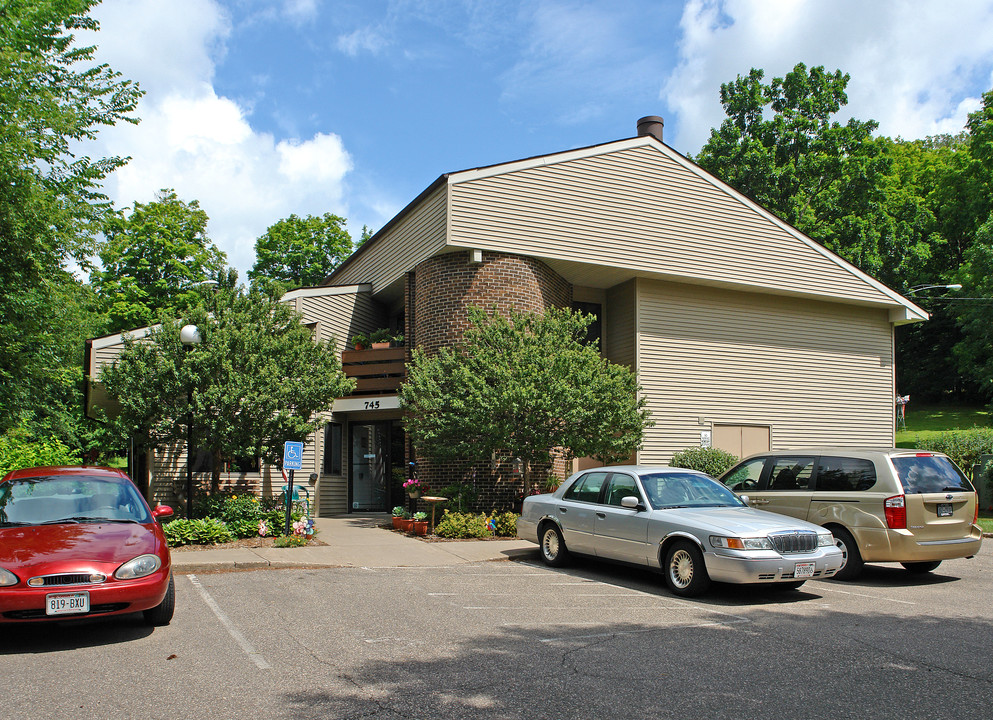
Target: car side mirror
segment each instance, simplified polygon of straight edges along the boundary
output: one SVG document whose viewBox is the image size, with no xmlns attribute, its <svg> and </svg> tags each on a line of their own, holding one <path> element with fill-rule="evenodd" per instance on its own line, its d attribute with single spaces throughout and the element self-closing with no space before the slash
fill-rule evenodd
<svg viewBox="0 0 993 720">
<path fill-rule="evenodd" d="M 169 517 L 171 517 L 174 513 L 172 506 L 163 505 L 159 505 L 152 509 L 152 515 L 156 520 Z"/>
<path fill-rule="evenodd" d="M 621 499 L 621 506 L 625 508 L 632 509 L 641 509 L 641 505 L 640 501 L 637 497 L 633 496 L 626 496 Z"/>
<path fill-rule="evenodd" d="M 750 499 L 748 495 L 740 495 L 739 497 L 741 501 L 747 505 L 750 501 Z"/>
</svg>

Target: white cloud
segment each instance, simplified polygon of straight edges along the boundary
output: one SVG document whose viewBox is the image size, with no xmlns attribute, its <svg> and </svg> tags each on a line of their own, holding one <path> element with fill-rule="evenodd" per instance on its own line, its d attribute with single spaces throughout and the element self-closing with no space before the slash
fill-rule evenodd
<svg viewBox="0 0 993 720">
<path fill-rule="evenodd" d="M 214 63 L 231 28 L 224 11 L 212 0 L 112 0 L 99 7 L 96 15 L 103 25 L 95 40 L 100 46 L 99 57 L 147 90 L 138 110 L 140 125 L 119 124 L 100 133 L 98 153 L 132 157 L 130 163 L 110 177 L 104 188 L 119 207 L 151 200 L 160 188 L 174 188 L 182 200 L 198 200 L 211 219 L 207 231 L 243 278 L 254 262 L 254 241 L 272 223 L 291 214 L 321 214 L 330 208 L 345 215 L 344 179 L 353 164 L 338 134 L 319 133 L 308 139 L 277 140 L 271 134 L 255 131 L 249 120 L 250 110 L 231 99 L 217 95 L 212 84 Z M 289 3 L 305 10 L 312 2 Z"/>
<path fill-rule="evenodd" d="M 846 71 L 852 77 L 848 87 L 849 104 L 839 118 L 877 119 L 882 134 L 912 138 L 962 130 L 968 112 L 978 107 L 979 96 L 993 81 L 993 2 L 956 2 L 953 13 L 946 4 L 919 0 L 883 0 L 867 3 L 862 0 L 839 0 L 829 3 L 810 0 L 688 0 L 682 18 L 678 65 L 666 81 L 661 97 L 677 115 L 677 130 L 671 144 L 681 150 L 695 153 L 724 116 L 717 93 L 720 84 L 746 74 L 752 67 L 765 69 L 767 79 L 785 74 L 798 62 Z"/>
<path fill-rule="evenodd" d="M 379 54 L 389 43 L 387 39 L 376 29 L 366 27 L 357 29 L 351 33 L 339 36 L 336 41 L 336 46 L 338 50 L 351 57 L 355 57 L 362 51 L 375 55 Z"/>
<path fill-rule="evenodd" d="M 287 17 L 296 22 L 303 22 L 312 20 L 316 18 L 318 13 L 318 0 L 284 0 L 283 5 L 283 12 Z"/>
</svg>

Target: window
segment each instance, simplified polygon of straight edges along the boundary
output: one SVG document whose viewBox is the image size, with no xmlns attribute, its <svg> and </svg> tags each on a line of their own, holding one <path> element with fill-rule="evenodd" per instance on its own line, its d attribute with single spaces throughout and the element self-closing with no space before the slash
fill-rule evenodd
<svg viewBox="0 0 993 720">
<path fill-rule="evenodd" d="M 913 457 L 894 457 L 893 462 L 906 493 L 970 492 L 974 491 L 972 484 L 948 458 L 939 456 L 915 456 Z"/>
<path fill-rule="evenodd" d="M 342 476 L 342 425 L 339 423 L 329 423 L 325 428 L 324 458 L 323 473 L 327 475 Z"/>
<path fill-rule="evenodd" d="M 730 489 L 736 492 L 744 492 L 754 490 L 758 488 L 766 458 L 757 458 L 742 463 L 727 474 L 722 480 Z"/>
<path fill-rule="evenodd" d="M 605 472 L 591 472 L 579 478 L 564 494 L 563 498 L 570 500 L 590 502 L 598 502 L 601 490 L 609 474 Z"/>
<path fill-rule="evenodd" d="M 876 482 L 876 476 L 874 464 L 871 460 L 837 457 L 823 457 L 819 460 L 815 491 L 864 491 L 872 487 Z"/>
<path fill-rule="evenodd" d="M 602 347 L 602 324 L 601 320 L 602 312 L 602 307 L 600 303 L 577 302 L 572 302 L 572 309 L 594 317 L 593 322 L 588 326 L 586 337 L 582 340 L 583 344 L 590 345 L 596 343 L 598 347 Z"/>
<path fill-rule="evenodd" d="M 814 457 L 780 457 L 775 458 L 768 481 L 768 490 L 778 491 L 805 490 L 810 487 L 810 480 L 814 463 Z"/>
<path fill-rule="evenodd" d="M 611 477 L 609 488 L 606 497 L 605 504 L 622 507 L 621 498 L 631 496 L 637 497 L 641 502 L 641 494 L 637 487 L 634 478 L 625 474 L 615 473 Z"/>
</svg>

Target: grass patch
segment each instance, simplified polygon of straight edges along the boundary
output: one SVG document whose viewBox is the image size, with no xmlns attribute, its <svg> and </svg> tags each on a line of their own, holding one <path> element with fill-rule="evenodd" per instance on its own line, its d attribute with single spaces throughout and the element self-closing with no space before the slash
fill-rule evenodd
<svg viewBox="0 0 993 720">
<path fill-rule="evenodd" d="M 932 436 L 941 432 L 979 427 L 990 427 L 993 423 L 993 418 L 987 408 L 979 406 L 937 405 L 915 405 L 912 401 L 906 408 L 906 428 L 898 430 L 895 437 L 896 447 L 915 448 L 919 439 Z"/>
<path fill-rule="evenodd" d="M 979 516 L 978 523 L 985 533 L 993 533 L 993 512 L 987 511 L 980 511 Z"/>
</svg>

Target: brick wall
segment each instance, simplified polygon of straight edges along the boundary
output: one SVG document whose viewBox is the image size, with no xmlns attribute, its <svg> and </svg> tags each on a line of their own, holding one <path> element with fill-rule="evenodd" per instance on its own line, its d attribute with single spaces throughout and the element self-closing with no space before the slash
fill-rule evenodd
<svg viewBox="0 0 993 720">
<path fill-rule="evenodd" d="M 522 312 L 541 313 L 552 307 L 570 307 L 572 302 L 572 286 L 540 260 L 524 256 L 484 251 L 481 263 L 469 263 L 469 253 L 458 251 L 434 257 L 419 264 L 406 278 L 407 311 L 406 316 L 408 347 L 415 344 L 430 353 L 459 341 L 468 327 L 468 306 L 474 305 L 488 310 L 494 306 L 504 315 L 512 309 Z M 493 510 L 510 510 L 516 506 L 523 488 L 523 479 L 513 473 L 509 458 L 503 458 L 493 467 L 489 461 L 480 463 L 460 462 L 437 463 L 418 457 L 418 476 L 430 485 L 434 494 L 455 483 L 469 483 L 477 493 L 476 510 L 486 512 Z M 536 468 L 533 477 L 540 486 L 550 471 L 564 478 L 565 462 L 556 459 L 552 468 Z"/>
</svg>

